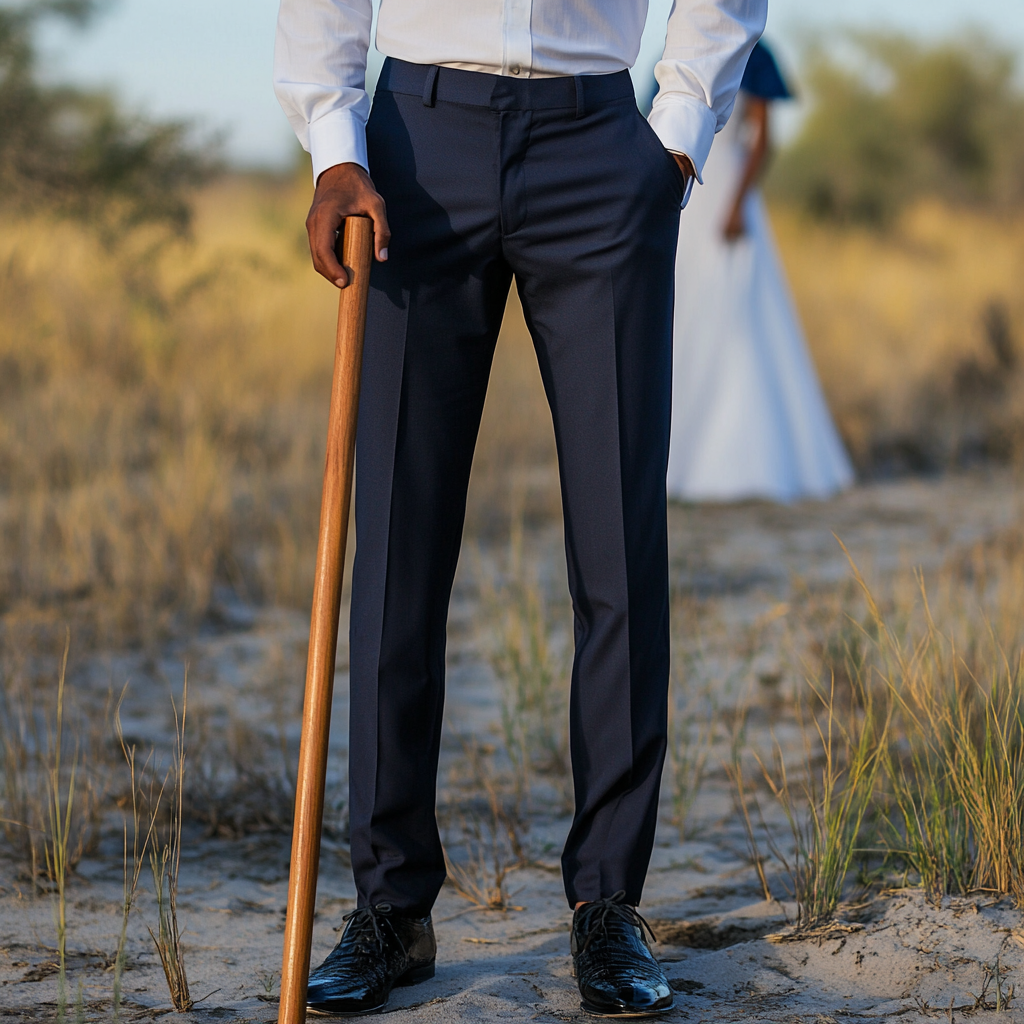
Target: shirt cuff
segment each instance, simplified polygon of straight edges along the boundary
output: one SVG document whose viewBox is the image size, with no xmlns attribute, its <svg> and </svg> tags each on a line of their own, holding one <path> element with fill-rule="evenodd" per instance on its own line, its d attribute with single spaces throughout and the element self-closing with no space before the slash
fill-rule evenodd
<svg viewBox="0 0 1024 1024">
<path fill-rule="evenodd" d="M 649 123 L 667 150 L 685 155 L 690 159 L 695 169 L 697 182 L 703 184 L 702 172 L 713 142 L 718 120 L 710 107 L 693 97 L 669 94 L 659 97 L 649 116 Z"/>
<path fill-rule="evenodd" d="M 356 163 L 368 170 L 365 124 L 348 110 L 333 110 L 308 125 L 309 148 L 315 184 L 321 174 L 330 167 L 344 163 Z"/>
</svg>

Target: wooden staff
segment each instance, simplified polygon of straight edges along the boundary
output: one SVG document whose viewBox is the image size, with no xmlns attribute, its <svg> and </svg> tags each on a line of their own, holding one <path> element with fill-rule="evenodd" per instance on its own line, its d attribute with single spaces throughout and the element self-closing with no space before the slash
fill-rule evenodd
<svg viewBox="0 0 1024 1024">
<path fill-rule="evenodd" d="M 295 803 L 278 1024 L 303 1024 L 306 1018 L 306 1000 L 320 848 L 339 617 L 352 485 L 360 377 L 370 268 L 373 251 L 373 223 L 368 217 L 350 216 L 344 223 L 341 259 L 351 278 L 348 286 L 340 291 L 340 297 L 311 622 Z"/>
</svg>

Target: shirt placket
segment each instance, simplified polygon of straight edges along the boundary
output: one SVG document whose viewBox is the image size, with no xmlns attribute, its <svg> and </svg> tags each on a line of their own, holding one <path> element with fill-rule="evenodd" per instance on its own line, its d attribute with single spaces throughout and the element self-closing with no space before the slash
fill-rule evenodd
<svg viewBox="0 0 1024 1024">
<path fill-rule="evenodd" d="M 504 9 L 504 61 L 502 73 L 516 77 L 530 78 L 532 66 L 532 50 L 531 21 L 533 0 L 505 0 Z"/>
</svg>

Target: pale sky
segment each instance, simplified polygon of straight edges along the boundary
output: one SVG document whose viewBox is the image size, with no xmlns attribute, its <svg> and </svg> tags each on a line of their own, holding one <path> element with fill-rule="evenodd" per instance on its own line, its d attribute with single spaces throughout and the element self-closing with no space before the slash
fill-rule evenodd
<svg viewBox="0 0 1024 1024">
<path fill-rule="evenodd" d="M 50 29 L 42 40 L 50 77 L 113 88 L 129 107 L 160 117 L 185 118 L 226 134 L 228 156 L 237 163 L 253 166 L 281 167 L 294 159 L 296 142 L 273 94 L 270 79 L 274 29 L 278 0 L 114 0 L 112 7 L 84 32 Z M 977 26 L 1024 56 L 1024 2 L 1020 0 L 771 0 L 767 36 L 786 66 L 793 69 L 803 32 L 843 25 L 897 29 L 923 38 L 950 35 L 968 26 Z M 648 29 L 634 75 L 638 82 L 649 82 L 671 0 L 651 0 Z"/>
</svg>

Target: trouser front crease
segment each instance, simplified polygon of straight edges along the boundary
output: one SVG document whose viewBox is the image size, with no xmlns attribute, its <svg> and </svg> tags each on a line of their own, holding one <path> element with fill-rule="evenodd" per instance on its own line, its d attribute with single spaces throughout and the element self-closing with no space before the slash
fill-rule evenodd
<svg viewBox="0 0 1024 1024">
<path fill-rule="evenodd" d="M 350 805 L 353 867 L 361 905 L 386 902 L 406 913 L 428 913 L 444 879 L 444 862 L 434 811 L 443 699 L 447 610 L 460 547 L 470 469 L 497 333 L 514 275 L 535 347 L 555 426 L 576 647 L 570 698 L 570 738 L 576 809 L 562 861 L 569 903 L 625 892 L 638 903 L 653 843 L 666 732 L 669 645 L 665 473 L 668 444 L 673 266 L 682 183 L 669 158 L 636 110 L 628 84 L 604 75 L 599 100 L 569 108 L 551 107 L 552 89 L 469 72 L 441 73 L 437 98 L 394 87 L 386 65 L 368 125 L 371 176 L 386 202 L 393 235 L 388 263 L 375 265 L 372 277 L 358 429 L 355 559 L 351 618 Z"/>
</svg>

